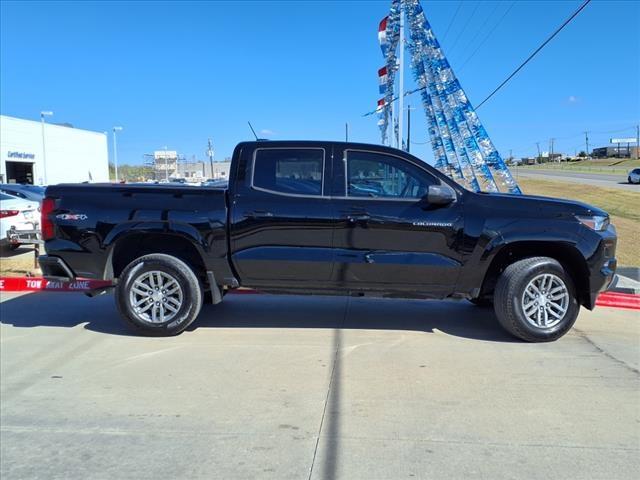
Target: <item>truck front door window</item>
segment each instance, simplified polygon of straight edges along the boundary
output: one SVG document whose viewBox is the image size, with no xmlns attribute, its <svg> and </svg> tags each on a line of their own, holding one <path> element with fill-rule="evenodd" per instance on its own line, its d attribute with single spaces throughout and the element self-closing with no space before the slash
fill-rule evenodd
<svg viewBox="0 0 640 480">
<path fill-rule="evenodd" d="M 398 158 L 371 152 L 355 151 L 347 151 L 347 196 L 352 197 L 360 197 L 418 199 L 427 194 L 428 186 L 437 183 L 434 178 Z"/>
</svg>

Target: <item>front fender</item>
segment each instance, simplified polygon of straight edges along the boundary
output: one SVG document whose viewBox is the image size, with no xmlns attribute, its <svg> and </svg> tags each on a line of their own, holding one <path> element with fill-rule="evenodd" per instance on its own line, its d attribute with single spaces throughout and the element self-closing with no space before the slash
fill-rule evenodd
<svg viewBox="0 0 640 480">
<path fill-rule="evenodd" d="M 476 242 L 476 248 L 470 256 L 464 266 L 457 289 L 459 293 L 465 294 L 476 295 L 495 259 L 506 254 L 505 252 L 516 247 L 526 250 L 530 250 L 532 256 L 552 256 L 556 254 L 555 250 L 562 249 L 573 252 L 585 259 L 585 253 L 582 248 L 578 225 L 572 222 L 558 221 L 549 221 L 549 219 L 536 219 L 528 218 L 496 226 L 486 224 L 479 238 L 489 239 L 484 242 Z"/>
</svg>

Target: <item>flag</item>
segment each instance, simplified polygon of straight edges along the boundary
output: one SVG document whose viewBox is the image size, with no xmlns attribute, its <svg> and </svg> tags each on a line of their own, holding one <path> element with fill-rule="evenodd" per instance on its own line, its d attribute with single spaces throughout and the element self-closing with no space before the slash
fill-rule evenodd
<svg viewBox="0 0 640 480">
<path fill-rule="evenodd" d="M 386 102 L 384 98 L 378 100 L 377 105 L 376 112 L 380 112 L 386 105 Z"/>
<path fill-rule="evenodd" d="M 387 28 L 388 16 L 386 16 L 380 21 L 379 26 L 378 37 L 382 51 L 384 56 L 386 56 L 387 46 L 388 48 L 387 36 L 386 32 Z"/>
<path fill-rule="evenodd" d="M 388 77 L 387 70 L 387 66 L 383 67 L 378 70 L 379 84 L 379 91 L 382 95 L 386 92 L 387 86 Z"/>
</svg>

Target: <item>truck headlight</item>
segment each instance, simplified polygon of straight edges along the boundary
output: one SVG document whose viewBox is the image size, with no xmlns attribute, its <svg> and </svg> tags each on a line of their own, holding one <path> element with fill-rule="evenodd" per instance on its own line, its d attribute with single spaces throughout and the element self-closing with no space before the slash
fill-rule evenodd
<svg viewBox="0 0 640 480">
<path fill-rule="evenodd" d="M 595 231 L 601 231 L 606 230 L 609 224 L 609 216 L 580 216 L 576 215 L 577 220 L 581 222 L 584 225 Z"/>
</svg>

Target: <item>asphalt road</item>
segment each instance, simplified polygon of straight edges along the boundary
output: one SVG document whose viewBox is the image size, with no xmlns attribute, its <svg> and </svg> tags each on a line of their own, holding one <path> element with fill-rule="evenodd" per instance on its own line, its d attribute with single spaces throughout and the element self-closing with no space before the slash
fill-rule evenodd
<svg viewBox="0 0 640 480">
<path fill-rule="evenodd" d="M 544 179 L 548 180 L 584 184 L 609 188 L 615 188 L 640 192 L 640 185 L 627 183 L 627 177 L 623 175 L 597 174 L 583 173 L 564 171 L 560 170 L 556 171 L 514 168 L 513 171 L 517 178 L 519 177 Z"/>
<path fill-rule="evenodd" d="M 432 302 L 311 297 L 229 296 L 221 306 L 206 306 L 196 326 L 174 339 L 131 337 L 119 324 L 111 296 L 89 299 L 79 294 L 42 293 L 25 295 L 3 294 L 1 307 L 1 360 L 0 477 L 4 480 L 28 478 L 207 479 L 261 478 L 278 479 L 523 478 L 636 479 L 640 472 L 640 313 L 603 308 L 582 312 L 575 329 L 558 342 L 547 344 L 528 344 L 513 340 L 496 325 L 491 311 L 462 302 Z"/>
</svg>

